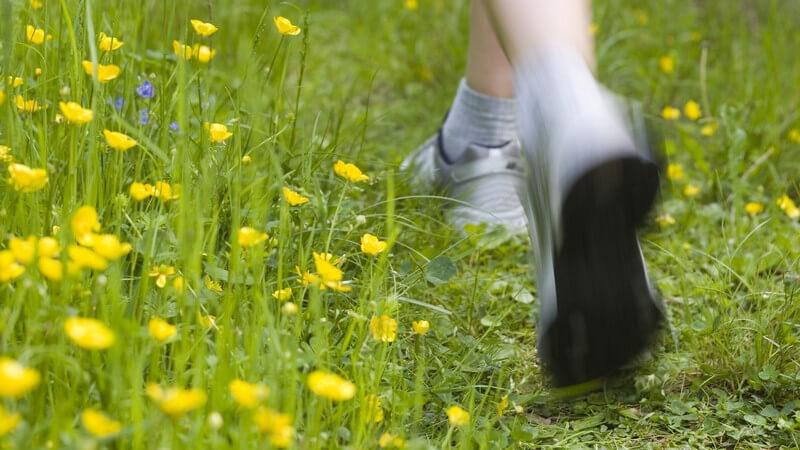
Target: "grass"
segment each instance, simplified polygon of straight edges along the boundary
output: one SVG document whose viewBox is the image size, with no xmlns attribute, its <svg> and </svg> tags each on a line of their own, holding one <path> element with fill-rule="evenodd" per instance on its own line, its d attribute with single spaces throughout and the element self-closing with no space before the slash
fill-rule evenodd
<svg viewBox="0 0 800 450">
<path fill-rule="evenodd" d="M 8 248 L 10 237 L 55 236 L 65 264 L 74 239 L 69 220 L 81 205 L 96 207 L 103 231 L 132 244 L 132 251 L 102 271 L 84 270 L 59 282 L 47 280 L 33 264 L 17 279 L 0 283 L 0 353 L 38 371 L 42 381 L 26 395 L 2 400 L 8 414 L 19 413 L 20 423 L 1 437 L 8 448 L 244 448 L 269 446 L 275 432 L 258 430 L 258 412 L 233 402 L 228 383 L 237 378 L 270 388 L 262 408 L 291 415 L 293 448 L 375 448 L 384 432 L 404 438 L 408 448 L 673 447 L 799 447 L 800 328 L 798 223 L 775 203 L 784 194 L 797 200 L 799 104 L 797 5 L 775 1 L 605 1 L 595 4 L 599 76 L 611 89 L 643 101 L 671 163 L 681 165 L 684 177 L 666 181 L 662 201 L 642 237 L 646 259 L 669 310 L 669 327 L 637 367 L 592 393 L 570 398 L 550 389 L 535 357 L 537 303 L 523 238 L 482 228 L 463 238 L 442 223 L 440 200 L 415 194 L 396 170 L 400 159 L 437 128 L 463 71 L 468 1 L 423 0 L 418 11 L 405 10 L 401 1 L 277 2 L 156 2 L 45 0 L 43 9 L 33 11 L 26 1 L 2 2 L 1 76 L 23 76 L 24 86 L 1 85 L 8 98 L 0 107 L 0 145 L 8 146 L 15 161 L 48 171 L 49 182 L 43 189 L 27 194 L 0 183 L 0 249 Z M 354 290 L 344 293 L 298 284 L 295 266 L 314 271 L 313 251 L 344 257 L 340 266 Z M 144 391 L 147 382 L 202 390 L 208 401 L 180 417 L 168 416 Z M 69 316 L 96 317 L 116 333 L 115 344 L 104 350 L 81 349 L 66 336 L 63 325 Z M 315 369 L 339 374 L 357 386 L 353 399 L 334 402 L 311 392 L 305 379 Z M 179 199 L 134 201 L 128 193 L 132 182 L 153 183 L 162 180 L 182 186 Z M 73 100 L 95 111 L 94 120 L 82 126 L 55 122 L 59 101 Z M 96 408 L 123 425 L 113 436 L 97 437 L 80 420 L 86 408 Z M 171 41 L 210 44 L 218 53 L 209 64 L 176 59 Z M 79 65 L 83 58 L 121 66 L 122 76 L 108 83 L 94 82 Z M 397 321 L 396 341 L 388 344 L 372 338 L 370 319 L 385 314 Z M 682 108 L 693 99 L 704 113 L 698 121 L 661 119 L 663 106 Z M 106 128 L 125 132 L 140 144 L 124 153 L 108 148 L 101 132 Z M 371 180 L 350 183 L 332 173 L 336 159 L 356 163 Z M 380 236 L 391 248 L 375 257 L 360 252 L 359 239 L 364 232 Z M 154 316 L 177 326 L 177 334 L 164 343 L 152 338 L 147 325 Z M 270 234 L 269 240 L 251 248 L 241 247 L 236 232 L 245 225 Z M 203 123 L 225 123 L 234 136 L 222 143 L 211 143 Z M 101 31 L 123 40 L 125 46 L 110 54 L 98 50 L 95 35 Z M 299 36 L 280 36 L 271 22 L 279 14 L 304 28 Z M 188 23 L 193 17 L 215 23 L 221 30 L 208 39 L 196 36 Z M 25 42 L 25 24 L 35 24 L 54 36 L 42 46 Z M 450 427 L 444 410 L 457 404 L 471 414 L 467 426 Z M 12 100 L 18 94 L 50 106 L 33 114 L 19 111 Z M 289 285 L 298 311 L 292 315 L 271 293 Z M 280 192 L 285 185 L 308 196 L 310 203 L 289 207 Z M 158 264 L 176 268 L 163 290 L 148 273 Z M 145 100 L 133 91 L 146 79 L 155 86 L 155 98 Z M 431 322 L 427 336 L 413 334 L 411 323 L 422 318 Z M 379 398 L 384 420 L 373 422 L 371 394 Z M 665 74 L 658 65 L 662 56 L 674 57 L 675 71 Z M 765 206 L 757 215 L 744 211 L 750 201 Z M 178 275 L 186 281 L 184 293 L 172 286 Z M 655 219 L 668 215 L 675 223 L 660 227 Z M 506 395 L 509 403 L 500 417 L 497 406 Z M 697 195 L 684 195 L 687 184 L 699 188 Z M 217 316 L 211 328 L 197 318 Z M 715 127 L 711 137 L 700 132 L 707 124 Z"/>
</svg>

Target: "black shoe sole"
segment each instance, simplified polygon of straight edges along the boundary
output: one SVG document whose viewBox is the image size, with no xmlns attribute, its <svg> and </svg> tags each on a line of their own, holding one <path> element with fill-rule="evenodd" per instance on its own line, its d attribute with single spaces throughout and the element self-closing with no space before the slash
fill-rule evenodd
<svg viewBox="0 0 800 450">
<path fill-rule="evenodd" d="M 657 195 L 659 183 L 658 165 L 650 161 L 635 157 L 617 159 L 594 168 L 579 179 L 569 191 L 561 208 L 562 242 L 554 251 L 554 271 L 558 312 L 555 319 L 540 336 L 539 352 L 545 367 L 552 375 L 555 386 L 568 386 L 611 375 L 627 364 L 648 346 L 663 321 L 662 306 L 651 291 L 637 239 L 636 230 L 652 206 Z"/>
</svg>

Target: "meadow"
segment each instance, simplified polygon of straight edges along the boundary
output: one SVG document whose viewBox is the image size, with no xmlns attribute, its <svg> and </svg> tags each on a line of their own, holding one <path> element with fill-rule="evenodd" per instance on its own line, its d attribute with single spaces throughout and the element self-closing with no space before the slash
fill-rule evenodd
<svg viewBox="0 0 800 450">
<path fill-rule="evenodd" d="M 464 236 L 444 224 L 438 193 L 418 193 L 397 168 L 401 159 L 438 128 L 464 70 L 468 0 L 306 0 L 293 4 L 270 1 L 3 0 L 0 6 L 0 216 L 0 444 L 4 448 L 550 448 L 583 447 L 800 448 L 800 288 L 799 247 L 800 113 L 799 4 L 786 1 L 597 0 L 593 9 L 599 78 L 613 90 L 642 102 L 667 160 L 662 197 L 642 235 L 643 251 L 668 312 L 668 325 L 651 350 L 626 372 L 587 393 L 552 390 L 536 358 L 537 302 L 526 238 L 476 225 Z"/>
</svg>

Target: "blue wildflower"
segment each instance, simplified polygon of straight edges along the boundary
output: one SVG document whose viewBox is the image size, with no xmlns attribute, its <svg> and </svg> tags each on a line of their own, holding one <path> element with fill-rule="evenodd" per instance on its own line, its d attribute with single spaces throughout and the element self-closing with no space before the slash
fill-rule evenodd
<svg viewBox="0 0 800 450">
<path fill-rule="evenodd" d="M 141 125 L 145 125 L 148 123 L 149 117 L 150 112 L 148 108 L 147 108 L 140 110 L 140 123 Z"/>
<path fill-rule="evenodd" d="M 118 112 L 121 111 L 124 105 L 124 99 L 120 96 L 118 96 L 114 99 L 108 99 L 106 103 L 112 105 Z"/>
<path fill-rule="evenodd" d="M 180 131 L 179 125 L 177 121 L 174 121 L 169 125 L 169 129 L 174 132 L 177 133 L 181 132 Z"/>
<path fill-rule="evenodd" d="M 140 86 L 135 89 L 136 93 L 143 98 L 148 99 L 152 99 L 155 95 L 154 87 L 149 81 L 145 80 Z"/>
</svg>

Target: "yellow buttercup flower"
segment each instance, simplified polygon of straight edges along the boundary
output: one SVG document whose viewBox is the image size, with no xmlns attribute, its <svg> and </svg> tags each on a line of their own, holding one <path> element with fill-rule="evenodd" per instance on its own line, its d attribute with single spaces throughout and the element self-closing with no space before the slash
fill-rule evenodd
<svg viewBox="0 0 800 450">
<path fill-rule="evenodd" d="M 129 192 L 132 198 L 137 201 L 142 201 L 154 195 L 155 193 L 154 187 L 152 185 L 135 182 L 131 184 Z"/>
<path fill-rule="evenodd" d="M 9 413 L 4 407 L 0 406 L 0 437 L 15 429 L 21 421 L 22 417 L 19 413 Z"/>
<path fill-rule="evenodd" d="M 180 185 L 176 185 L 172 186 L 168 183 L 161 181 L 155 183 L 153 195 L 166 202 L 180 198 Z"/>
<path fill-rule="evenodd" d="M 207 400 L 207 396 L 204 391 L 197 389 L 185 389 L 171 388 L 165 389 L 154 383 L 149 383 L 146 387 L 146 393 L 151 399 L 157 403 L 162 412 L 173 417 L 177 417 L 203 406 Z"/>
<path fill-rule="evenodd" d="M 244 248 L 252 247 L 265 241 L 269 238 L 268 233 L 260 232 L 251 227 L 243 227 L 238 230 L 237 236 L 239 245 Z"/>
<path fill-rule="evenodd" d="M 232 133 L 228 131 L 227 127 L 223 124 L 215 123 L 209 123 L 211 124 L 206 124 L 206 128 L 209 134 L 210 142 L 222 142 L 228 139 L 232 136 Z"/>
<path fill-rule="evenodd" d="M 235 379 L 228 384 L 230 392 L 236 403 L 246 408 L 256 408 L 262 401 L 266 399 L 270 392 L 269 388 L 261 384 L 251 384 L 239 379 Z"/>
<path fill-rule="evenodd" d="M 199 62 L 204 63 L 208 63 L 216 54 L 216 50 L 212 49 L 208 46 L 204 45 L 195 44 L 192 49 L 192 54 Z"/>
<path fill-rule="evenodd" d="M 95 236 L 93 244 L 93 250 L 102 257 L 112 261 L 119 259 L 128 254 L 133 249 L 130 243 L 121 243 L 119 239 L 114 235 L 110 234 L 105 234 L 103 235 Z"/>
<path fill-rule="evenodd" d="M 795 203 L 788 195 L 784 194 L 776 202 L 779 207 L 785 212 L 787 216 L 793 219 L 800 217 L 800 209 L 798 209 Z"/>
<path fill-rule="evenodd" d="M 384 413 L 381 407 L 381 403 L 379 397 L 373 394 L 369 394 L 365 399 L 367 421 L 377 423 L 382 422 L 384 417 Z"/>
<path fill-rule="evenodd" d="M 684 108 L 684 112 L 689 119 L 694 121 L 701 117 L 701 112 L 699 104 L 695 102 L 690 100 L 691 101 L 687 102 Z"/>
<path fill-rule="evenodd" d="M 684 187 L 683 194 L 688 197 L 689 197 L 697 195 L 700 191 L 700 189 L 697 185 L 688 184 Z"/>
<path fill-rule="evenodd" d="M 119 132 L 115 132 L 105 129 L 103 132 L 106 140 L 109 146 L 114 149 L 122 151 L 126 151 L 133 147 L 137 145 L 137 141 L 124 134 Z"/>
<path fill-rule="evenodd" d="M 44 29 L 37 28 L 31 25 L 26 25 L 26 40 L 31 43 L 38 45 L 42 44 L 47 40 L 53 39 L 51 35 L 45 33 Z"/>
<path fill-rule="evenodd" d="M 452 406 L 445 411 L 448 417 L 449 423 L 454 426 L 463 426 L 469 423 L 470 418 L 470 414 L 459 406 Z"/>
<path fill-rule="evenodd" d="M 262 433 L 269 433 L 270 437 L 270 446 L 278 448 L 285 448 L 290 446 L 296 430 L 292 426 L 292 416 L 284 413 L 279 413 L 273 410 L 267 408 L 259 407 L 253 415 L 253 421 Z"/>
<path fill-rule="evenodd" d="M 675 67 L 675 58 L 672 56 L 663 56 L 659 58 L 659 66 L 661 70 L 665 73 L 669 74 L 673 72 Z"/>
<path fill-rule="evenodd" d="M 183 44 L 176 40 L 173 40 L 172 44 L 175 55 L 182 59 L 189 60 L 192 58 L 192 47 L 188 45 Z"/>
<path fill-rule="evenodd" d="M 669 163 L 667 169 L 667 177 L 672 180 L 679 180 L 683 178 L 684 174 L 682 165 L 677 163 Z"/>
<path fill-rule="evenodd" d="M 423 335 L 427 334 L 430 328 L 430 323 L 426 320 L 421 320 L 412 322 L 412 327 L 415 333 L 420 334 L 418 335 Z"/>
<path fill-rule="evenodd" d="M 148 326 L 149 334 L 157 340 L 162 342 L 174 337 L 177 333 L 177 329 L 178 328 L 159 318 L 155 317 L 149 321 Z"/>
<path fill-rule="evenodd" d="M 37 243 L 37 253 L 40 258 L 49 258 L 57 256 L 61 249 L 59 244 L 57 240 L 51 237 L 44 237 L 39 239 Z"/>
<path fill-rule="evenodd" d="M 101 32 L 98 35 L 99 42 L 99 46 L 102 51 L 109 52 L 114 51 L 120 48 L 124 43 L 118 39 L 108 36 L 105 33 Z"/>
<path fill-rule="evenodd" d="M 118 433 L 122 428 L 122 424 L 119 422 L 111 419 L 99 411 L 88 407 L 81 415 L 81 420 L 84 427 L 91 434 L 97 437 L 104 438 L 112 436 Z"/>
<path fill-rule="evenodd" d="M 41 76 L 43 72 L 41 68 L 37 67 L 34 71 L 35 76 L 37 77 Z"/>
<path fill-rule="evenodd" d="M 2 105 L 5 101 L 6 99 L 6 95 L 2 89 L 0 89 L 0 105 Z"/>
<path fill-rule="evenodd" d="M 8 83 L 14 88 L 21 86 L 24 84 L 24 79 L 20 77 L 18 77 L 8 76 Z"/>
<path fill-rule="evenodd" d="M 93 244 L 96 232 L 100 231 L 101 226 L 97 212 L 95 208 L 91 206 L 82 206 L 72 216 L 70 224 L 73 235 L 81 245 L 90 246 Z"/>
<path fill-rule="evenodd" d="M 223 293 L 223 289 L 220 283 L 214 280 L 209 276 L 206 276 L 204 281 L 205 287 L 209 290 L 218 294 L 222 294 Z"/>
<path fill-rule="evenodd" d="M 108 348 L 114 343 L 115 337 L 114 332 L 101 322 L 95 319 L 79 317 L 70 317 L 65 322 L 65 331 L 72 342 L 80 347 L 93 350 L 100 350 Z"/>
<path fill-rule="evenodd" d="M 379 240 L 376 236 L 369 234 L 364 234 L 361 238 L 361 251 L 369 255 L 376 255 L 382 252 L 386 249 L 387 243 Z"/>
<path fill-rule="evenodd" d="M 59 102 L 60 109 L 65 118 L 70 122 L 78 125 L 82 125 L 87 123 L 93 119 L 93 111 L 89 109 L 84 108 L 79 104 L 75 102 Z"/>
<path fill-rule="evenodd" d="M 370 330 L 374 339 L 383 342 L 394 342 L 396 337 L 397 322 L 387 315 L 381 315 L 380 317 L 377 316 L 373 316 L 369 324 Z"/>
<path fill-rule="evenodd" d="M 26 367 L 11 358 L 3 357 L 0 360 L 0 396 L 14 398 L 18 398 L 23 396 L 35 388 L 39 384 L 41 377 L 39 373 L 36 369 Z"/>
<path fill-rule="evenodd" d="M 800 143 L 800 130 L 796 129 L 791 129 L 788 134 L 788 138 L 792 141 L 796 143 Z M 0 100 L 0 104 L 2 104 L 2 100 Z"/>
<path fill-rule="evenodd" d="M 89 248 L 72 245 L 67 248 L 70 261 L 77 269 L 90 268 L 97 271 L 102 271 L 108 268 L 109 262 L 104 258 Z"/>
<path fill-rule="evenodd" d="M 317 274 L 321 277 L 324 282 L 337 282 L 342 280 L 343 276 L 342 271 L 331 263 L 331 255 L 323 253 L 314 252 L 313 255 Z"/>
<path fill-rule="evenodd" d="M 665 214 L 665 215 L 658 216 L 655 220 L 658 224 L 660 227 L 664 228 L 668 226 L 672 225 L 676 223 L 675 219 L 670 215 L 669 214 Z"/>
<path fill-rule="evenodd" d="M 287 35 L 294 36 L 300 34 L 301 30 L 300 26 L 293 25 L 290 20 L 284 17 L 278 16 L 273 19 L 276 27 L 279 33 L 283 35 Z"/>
<path fill-rule="evenodd" d="M 17 262 L 13 253 L 9 250 L 0 251 L 0 282 L 7 282 L 15 279 L 21 276 L 25 271 L 25 267 Z"/>
<path fill-rule="evenodd" d="M 759 214 L 759 213 L 763 212 L 764 208 L 764 204 L 757 202 L 750 202 L 745 205 L 745 211 L 750 214 L 753 215 Z"/>
<path fill-rule="evenodd" d="M 335 374 L 325 372 L 317 370 L 309 374 L 307 381 L 309 387 L 316 395 L 336 401 L 343 401 L 351 399 L 355 394 L 356 389 L 354 384 Z"/>
<path fill-rule="evenodd" d="M 708 137 L 712 136 L 715 133 L 717 126 L 716 124 L 707 124 L 702 127 L 700 131 L 703 136 Z"/>
<path fill-rule="evenodd" d="M 508 395 L 506 395 L 501 398 L 500 402 L 498 402 L 497 407 L 497 412 L 498 416 L 503 416 L 504 412 L 508 407 L 509 406 L 509 402 Z"/>
<path fill-rule="evenodd" d="M 252 157 L 249 155 L 244 155 L 241 160 L 242 165 L 249 165 L 252 161 Z"/>
<path fill-rule="evenodd" d="M 156 266 L 151 269 L 148 274 L 151 277 L 157 278 L 156 283 L 157 287 L 162 288 L 166 287 L 168 277 L 173 276 L 176 272 L 175 268 L 171 266 L 159 265 L 161 266 Z"/>
<path fill-rule="evenodd" d="M 96 70 L 95 70 L 91 61 L 83 60 L 82 65 L 86 73 L 92 76 L 96 76 L 99 82 L 104 83 L 116 79 L 121 72 L 120 67 L 115 65 L 106 65 L 98 64 Z"/>
<path fill-rule="evenodd" d="M 41 257 L 38 261 L 37 265 L 40 272 L 43 276 L 52 281 L 61 281 L 63 278 L 63 265 L 61 261 L 48 257 Z"/>
<path fill-rule="evenodd" d="M 285 287 L 287 288 L 277 290 L 272 293 L 273 297 L 280 301 L 284 301 L 290 299 L 292 295 L 292 291 L 291 287 Z"/>
<path fill-rule="evenodd" d="M 663 108 L 662 113 L 662 117 L 667 120 L 676 120 L 680 118 L 681 113 L 679 109 L 669 106 L 667 106 Z"/>
<path fill-rule="evenodd" d="M 404 6 L 407 10 L 414 11 L 418 9 L 418 0 L 405 0 L 404 2 Z"/>
<path fill-rule="evenodd" d="M 284 197 L 291 206 L 296 206 L 307 203 L 309 199 L 290 189 L 284 186 L 283 191 Z"/>
<path fill-rule="evenodd" d="M 340 292 L 349 292 L 352 288 L 344 284 L 342 280 L 343 276 L 342 271 L 331 263 L 331 255 L 323 253 L 321 254 L 314 252 L 313 256 L 318 277 L 311 276 L 307 278 L 315 283 L 320 283 L 321 290 L 329 289 Z"/>
<path fill-rule="evenodd" d="M 15 103 L 18 109 L 23 112 L 30 113 L 34 113 L 43 108 L 36 100 L 26 100 L 20 95 L 15 96 Z"/>
<path fill-rule="evenodd" d="M 219 29 L 215 25 L 201 21 L 202 20 L 192 19 L 190 22 L 196 33 L 202 36 L 207 37 L 213 35 Z"/>
<path fill-rule="evenodd" d="M 26 239 L 23 239 L 14 237 L 9 240 L 9 249 L 14 255 L 17 261 L 22 264 L 27 266 L 33 262 L 35 258 L 37 246 L 37 238 L 34 236 L 30 236 Z"/>
<path fill-rule="evenodd" d="M 316 284 L 320 282 L 319 277 L 307 271 L 302 272 L 298 265 L 295 268 L 298 275 L 298 282 L 305 286 L 309 284 Z"/>
<path fill-rule="evenodd" d="M 378 444 L 380 448 L 389 448 L 391 447 L 400 449 L 405 448 L 405 441 L 402 437 L 393 435 L 389 433 L 383 433 L 378 440 Z"/>
<path fill-rule="evenodd" d="M 28 193 L 34 192 L 43 188 L 48 183 L 48 176 L 45 169 L 34 169 L 22 164 L 13 163 L 8 166 L 8 171 L 10 175 L 9 181 L 16 191 Z"/>
<path fill-rule="evenodd" d="M 334 172 L 338 175 L 350 181 L 354 182 L 365 181 L 369 179 L 368 175 L 363 174 L 359 168 L 353 164 L 343 162 L 342 160 L 338 160 L 334 165 Z"/>
<path fill-rule="evenodd" d="M 42 8 L 43 6 L 43 1 L 41 0 L 29 0 L 29 3 L 32 9 L 37 10 Z"/>
</svg>

